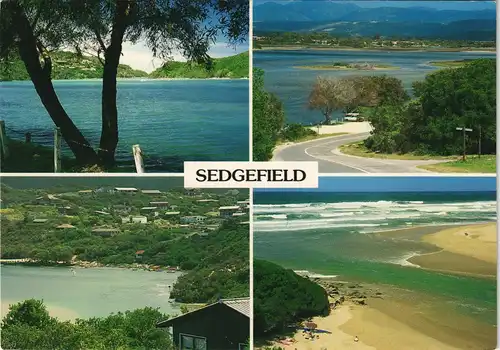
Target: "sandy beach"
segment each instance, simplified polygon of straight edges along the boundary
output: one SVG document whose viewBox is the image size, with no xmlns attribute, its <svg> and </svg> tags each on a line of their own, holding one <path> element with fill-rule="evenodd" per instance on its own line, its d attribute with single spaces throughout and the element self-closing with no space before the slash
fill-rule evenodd
<svg viewBox="0 0 500 350">
<path fill-rule="evenodd" d="M 423 236 L 422 241 L 436 246 L 442 249 L 441 251 L 434 253 L 415 256 L 407 260 L 411 263 L 422 267 L 436 270 L 492 276 L 496 275 L 497 248 L 496 223 L 481 224 L 455 227 L 445 229 L 435 233 L 428 234 Z"/>
<path fill-rule="evenodd" d="M 55 317 L 63 321 L 70 321 L 74 320 L 80 316 L 77 313 L 70 309 L 65 308 L 44 303 L 47 308 L 49 312 L 50 316 Z M 9 306 L 12 304 L 16 304 L 19 302 L 7 300 L 2 300 L 1 305 L 1 314 L 2 320 L 6 316 L 9 311 Z"/>
<path fill-rule="evenodd" d="M 391 297 L 386 299 L 369 298 L 367 307 L 347 302 L 331 311 L 330 316 L 313 318 L 319 329 L 331 332 L 319 334 L 319 338 L 312 340 L 306 338 L 302 331 L 296 333 L 293 338 L 293 342 L 288 345 L 276 341 L 272 344 L 286 350 L 326 350 L 335 349 L 374 350 L 387 350 L 391 349 L 406 350 L 424 349 L 429 350 L 484 349 L 494 348 L 496 340 L 496 327 L 480 325 L 468 318 L 454 314 L 433 314 L 431 307 L 415 300 L 409 300 L 405 303 Z"/>
</svg>

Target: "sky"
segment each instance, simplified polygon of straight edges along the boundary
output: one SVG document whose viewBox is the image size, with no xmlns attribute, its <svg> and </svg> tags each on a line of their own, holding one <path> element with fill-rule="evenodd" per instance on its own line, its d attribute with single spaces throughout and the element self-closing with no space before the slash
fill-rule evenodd
<svg viewBox="0 0 500 350">
<path fill-rule="evenodd" d="M 128 65 L 135 69 L 143 70 L 149 73 L 162 65 L 162 60 L 153 57 L 151 50 L 146 46 L 144 42 L 138 42 L 135 46 L 128 42 L 124 42 L 122 51 L 123 55 L 120 59 L 120 63 Z M 209 55 L 213 58 L 219 58 L 234 55 L 248 50 L 248 43 L 245 43 L 236 47 L 231 47 L 225 42 L 217 42 L 210 47 Z M 186 61 L 179 51 L 171 53 L 174 61 Z"/>
<path fill-rule="evenodd" d="M 376 177 L 372 176 L 368 177 L 319 177 L 319 187 L 316 189 L 257 189 L 256 192 L 272 192 L 276 191 L 283 192 L 386 192 L 445 192 L 468 191 L 496 191 L 496 178 L 492 177 Z"/>
</svg>

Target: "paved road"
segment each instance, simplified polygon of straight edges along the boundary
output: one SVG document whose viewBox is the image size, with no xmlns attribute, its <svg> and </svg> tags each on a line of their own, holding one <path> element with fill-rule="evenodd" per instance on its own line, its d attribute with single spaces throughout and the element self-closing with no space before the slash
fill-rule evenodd
<svg viewBox="0 0 500 350">
<path fill-rule="evenodd" d="M 301 143 L 285 147 L 275 153 L 273 161 L 317 161 L 319 164 L 319 173 L 407 173 L 428 172 L 415 167 L 419 165 L 434 164 L 443 161 L 427 160 L 401 160 L 383 159 L 349 156 L 341 153 L 338 149 L 341 145 L 356 142 L 366 139 L 370 134 L 368 133 L 361 133 L 330 137 Z"/>
</svg>

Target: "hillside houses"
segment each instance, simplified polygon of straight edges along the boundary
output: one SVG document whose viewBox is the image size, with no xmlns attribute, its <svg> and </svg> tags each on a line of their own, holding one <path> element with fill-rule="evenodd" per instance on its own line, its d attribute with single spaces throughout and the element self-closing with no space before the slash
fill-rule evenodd
<svg viewBox="0 0 500 350">
<path fill-rule="evenodd" d="M 162 192 L 159 190 L 142 190 L 141 193 L 143 194 L 156 195 L 160 195 Z"/>
<path fill-rule="evenodd" d="M 127 188 L 117 187 L 113 190 L 119 193 L 127 193 L 131 194 L 139 192 L 137 188 Z"/>
<path fill-rule="evenodd" d="M 159 209 L 168 209 L 169 207 L 169 202 L 167 201 L 153 201 L 149 202 L 149 204 L 151 207 L 155 207 Z"/>
<path fill-rule="evenodd" d="M 103 227 L 97 227 L 92 229 L 92 233 L 103 237 L 111 237 L 116 235 L 120 233 L 120 230 L 115 228 Z"/>
<path fill-rule="evenodd" d="M 205 221 L 207 217 L 203 216 L 184 216 L 180 218 L 180 222 L 183 224 L 192 224 L 201 223 Z"/>
<path fill-rule="evenodd" d="M 232 217 L 234 213 L 237 213 L 240 209 L 240 207 L 238 206 L 221 206 L 223 207 L 219 207 L 219 213 L 220 217 L 224 218 L 228 218 Z"/>
</svg>

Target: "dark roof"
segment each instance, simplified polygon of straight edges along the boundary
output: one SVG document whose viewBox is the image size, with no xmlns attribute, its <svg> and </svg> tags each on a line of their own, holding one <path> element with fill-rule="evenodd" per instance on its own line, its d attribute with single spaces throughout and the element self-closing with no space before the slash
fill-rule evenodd
<svg viewBox="0 0 500 350">
<path fill-rule="evenodd" d="M 135 252 L 137 253 L 135 254 L 139 255 L 144 253 L 146 251 L 144 250 L 139 250 Z"/>
<path fill-rule="evenodd" d="M 250 298 L 234 298 L 232 299 L 222 299 L 217 302 L 210 304 L 195 310 L 173 318 L 157 323 L 157 327 L 168 327 L 172 326 L 173 322 L 174 321 L 187 316 L 208 308 L 212 307 L 219 304 L 223 304 L 232 309 L 249 318 L 250 318 Z"/>
</svg>

